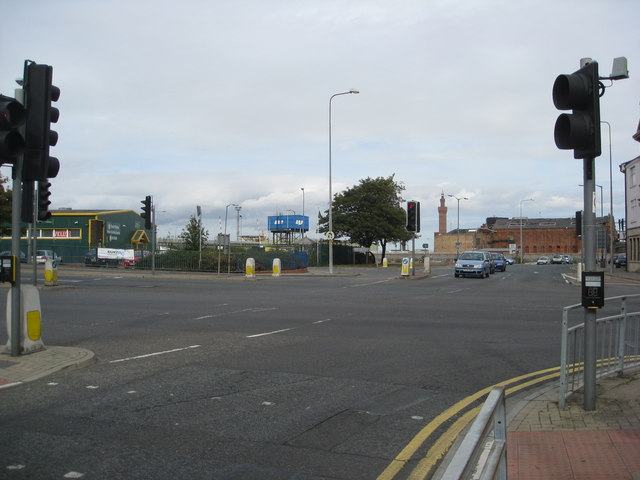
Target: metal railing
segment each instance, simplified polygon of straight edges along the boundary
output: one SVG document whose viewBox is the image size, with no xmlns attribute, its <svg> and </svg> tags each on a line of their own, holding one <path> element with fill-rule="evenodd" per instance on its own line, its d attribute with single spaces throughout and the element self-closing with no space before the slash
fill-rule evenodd
<svg viewBox="0 0 640 480">
<path fill-rule="evenodd" d="M 452 480 L 466 480 L 475 476 L 481 480 L 506 480 L 507 476 L 506 453 L 506 427 L 505 386 L 500 386 L 492 389 L 479 413 L 442 476 L 443 479 Z M 493 431 L 493 440 L 486 459 L 480 466 L 479 461 L 489 437 Z M 476 470 L 482 469 L 478 477 Z"/>
<path fill-rule="evenodd" d="M 625 367 L 640 365 L 640 311 L 628 313 L 628 299 L 640 299 L 640 294 L 606 298 L 604 303 L 620 300 L 620 308 L 618 314 L 596 319 L 596 336 L 597 340 L 596 361 L 596 377 L 601 377 L 615 373 L 622 375 Z M 583 385 L 584 355 L 584 322 L 569 327 L 571 311 L 582 310 L 582 304 L 568 306 L 563 308 L 562 325 L 559 399 L 559 409 L 565 409 L 568 396 L 575 392 Z"/>
</svg>

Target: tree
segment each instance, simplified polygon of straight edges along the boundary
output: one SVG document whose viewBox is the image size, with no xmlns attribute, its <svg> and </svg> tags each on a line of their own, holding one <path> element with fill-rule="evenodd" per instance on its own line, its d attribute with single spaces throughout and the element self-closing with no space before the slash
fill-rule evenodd
<svg viewBox="0 0 640 480">
<path fill-rule="evenodd" d="M 381 260 L 385 256 L 387 242 L 407 241 L 412 238 L 413 233 L 406 230 L 406 216 L 405 211 L 401 204 L 404 200 L 400 197 L 404 187 L 394 181 L 394 174 L 389 177 L 367 178 L 358 184 L 334 196 L 333 205 L 333 230 L 336 238 L 348 237 L 350 241 L 369 249 L 374 242 L 378 242 L 382 249 Z M 328 232 L 328 211 L 319 219 L 321 232 Z"/>
<path fill-rule="evenodd" d="M 5 236 L 9 235 L 11 230 L 12 214 L 12 190 L 9 190 L 4 184 L 8 182 L 8 178 L 0 176 L 0 235 Z"/>
<path fill-rule="evenodd" d="M 203 228 L 200 221 L 193 214 L 188 223 L 181 233 L 180 236 L 184 243 L 184 250 L 198 251 L 201 245 L 204 245 L 208 239 L 209 232 Z"/>
</svg>

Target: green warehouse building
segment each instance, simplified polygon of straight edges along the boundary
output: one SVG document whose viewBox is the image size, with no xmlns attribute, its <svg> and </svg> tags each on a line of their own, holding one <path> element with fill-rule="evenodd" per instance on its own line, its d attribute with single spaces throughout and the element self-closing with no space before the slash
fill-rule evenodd
<svg viewBox="0 0 640 480">
<path fill-rule="evenodd" d="M 29 237 L 29 229 L 24 225 L 21 240 L 21 250 L 27 255 L 31 252 L 28 238 L 35 238 L 36 250 L 51 250 L 58 256 L 62 258 L 62 263 L 83 263 L 85 254 L 92 249 L 100 248 L 146 250 L 150 249 L 151 230 L 145 230 L 145 221 L 137 212 L 130 210 L 82 210 L 62 209 L 51 211 L 52 215 L 50 220 L 36 223 Z M 10 224 L 5 223 L 3 231 L 8 233 L 0 239 L 0 251 L 11 250 L 11 243 Z"/>
</svg>

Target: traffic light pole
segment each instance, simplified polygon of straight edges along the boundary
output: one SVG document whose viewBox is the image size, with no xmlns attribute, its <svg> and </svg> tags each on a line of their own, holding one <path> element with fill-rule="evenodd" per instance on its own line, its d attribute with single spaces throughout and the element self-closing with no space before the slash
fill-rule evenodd
<svg viewBox="0 0 640 480">
<path fill-rule="evenodd" d="M 12 255 L 16 257 L 15 281 L 11 285 L 10 293 L 11 297 L 11 332 L 10 352 L 11 356 L 19 356 L 21 343 L 21 302 L 20 287 L 21 283 L 20 244 L 20 236 L 22 201 L 22 155 L 19 155 L 13 168 L 12 213 L 12 236 L 11 247 Z"/>
<path fill-rule="evenodd" d="M 583 237 L 582 241 L 583 259 L 586 272 L 593 272 L 596 267 L 596 241 L 595 194 L 595 158 L 584 158 L 583 163 L 584 188 L 583 193 Z M 584 308 L 584 381 L 584 411 L 592 411 L 596 409 L 596 346 L 597 342 L 596 323 L 596 308 Z"/>
<path fill-rule="evenodd" d="M 13 181 L 12 190 L 12 230 L 11 249 L 12 255 L 16 257 L 15 280 L 11 285 L 10 293 L 11 297 L 11 325 L 10 332 L 11 336 L 10 347 L 10 356 L 19 356 L 21 353 L 21 292 L 20 288 L 21 282 L 21 265 L 20 261 L 21 255 L 20 241 L 21 235 L 20 233 L 22 209 L 22 198 L 23 154 L 17 156 L 12 171 L 12 177 Z M 18 87 L 15 91 L 15 97 L 17 101 L 24 105 L 24 90 Z"/>
</svg>

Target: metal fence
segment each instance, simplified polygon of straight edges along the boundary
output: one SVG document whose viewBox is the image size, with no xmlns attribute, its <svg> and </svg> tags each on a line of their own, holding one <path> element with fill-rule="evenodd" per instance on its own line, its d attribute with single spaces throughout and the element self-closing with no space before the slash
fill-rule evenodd
<svg viewBox="0 0 640 480">
<path fill-rule="evenodd" d="M 640 294 L 605 298 L 605 305 L 619 305 L 616 313 L 596 320 L 596 336 L 597 340 L 596 361 L 596 374 L 598 378 L 616 373 L 623 375 L 625 367 L 640 365 L 640 310 L 630 313 L 631 303 L 640 300 Z M 559 402 L 560 409 L 565 409 L 567 397 L 583 386 L 584 356 L 584 323 L 580 323 L 570 326 L 573 319 L 571 313 L 578 311 L 582 312 L 582 304 L 568 306 L 563 308 L 562 325 Z"/>
<path fill-rule="evenodd" d="M 506 480 L 507 476 L 506 457 L 506 414 L 504 385 L 492 389 L 479 413 L 442 476 L 443 479 L 452 480 L 464 480 L 474 478 L 482 480 Z M 491 434 L 493 434 L 493 439 L 486 459 L 479 464 L 480 457 Z"/>
</svg>

